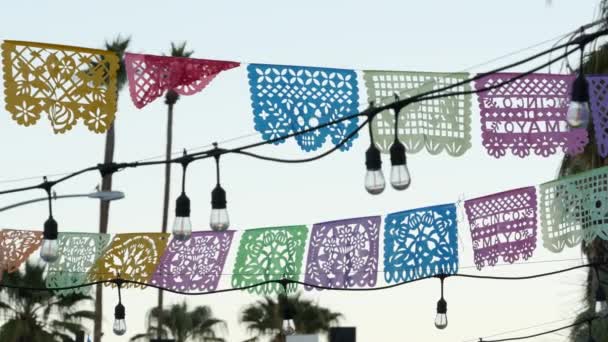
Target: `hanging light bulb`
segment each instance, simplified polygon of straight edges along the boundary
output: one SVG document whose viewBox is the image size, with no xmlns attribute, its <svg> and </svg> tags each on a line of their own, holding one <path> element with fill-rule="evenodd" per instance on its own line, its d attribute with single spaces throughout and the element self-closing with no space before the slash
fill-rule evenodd
<svg viewBox="0 0 608 342">
<path fill-rule="evenodd" d="M 374 195 L 382 193 L 385 187 L 385 181 L 382 170 L 381 165 L 382 164 L 381 159 L 380 152 L 373 142 L 372 143 L 366 152 L 366 165 L 367 171 L 365 177 L 365 187 L 368 193 Z"/>
<path fill-rule="evenodd" d="M 40 251 L 40 256 L 46 263 L 51 263 L 57 260 L 59 256 L 57 237 L 58 237 L 58 227 L 57 223 L 51 215 L 44 224 L 43 239 Z"/>
<path fill-rule="evenodd" d="M 436 328 L 440 329 L 444 329 L 448 326 L 447 311 L 447 303 L 444 297 L 444 281 L 447 276 L 442 273 L 437 277 L 440 279 L 441 289 L 441 295 L 440 299 L 437 303 L 437 313 L 434 324 L 435 324 Z"/>
<path fill-rule="evenodd" d="M 411 182 L 411 179 L 409 171 L 407 167 L 406 156 L 406 150 L 404 145 L 396 138 L 390 149 L 391 161 L 392 166 L 391 169 L 391 179 L 390 179 L 392 187 L 397 190 L 404 190 L 408 188 Z"/>
<path fill-rule="evenodd" d="M 176 217 L 173 226 L 173 234 L 175 239 L 182 241 L 188 240 L 192 233 L 192 227 L 190 217 L 190 201 L 186 194 L 183 191 L 176 201 Z"/>
<path fill-rule="evenodd" d="M 212 192 L 212 208 L 210 218 L 210 227 L 215 231 L 222 231 L 226 230 L 229 226 L 229 218 L 228 213 L 226 207 L 226 194 L 224 189 L 218 183 Z"/>
<path fill-rule="evenodd" d="M 569 125 L 574 128 L 583 127 L 583 128 L 587 127 L 590 118 L 589 99 L 589 93 L 587 81 L 581 71 L 574 81 L 572 88 L 571 101 L 567 112 L 566 119 Z"/>
<path fill-rule="evenodd" d="M 598 288 L 596 292 L 596 298 L 595 311 L 597 315 L 603 315 L 608 314 L 608 304 L 606 300 L 606 295 L 602 285 L 598 285 Z"/>
<path fill-rule="evenodd" d="M 293 318 L 294 318 L 294 314 L 293 309 L 289 307 L 287 294 L 286 296 L 286 293 L 284 298 L 285 298 L 283 302 L 283 314 L 282 333 L 285 335 L 292 335 L 296 333 L 295 324 Z"/>
<path fill-rule="evenodd" d="M 115 335 L 121 336 L 125 334 L 127 330 L 127 328 L 125 318 L 125 307 L 119 302 L 117 306 L 116 304 L 115 311 L 115 319 L 113 325 L 113 331 Z"/>
<path fill-rule="evenodd" d="M 435 324 L 436 328 L 440 329 L 444 329 L 446 328 L 448 324 L 447 313 L 447 303 L 443 297 L 438 301 L 437 306 L 437 314 L 435 320 Z"/>
</svg>

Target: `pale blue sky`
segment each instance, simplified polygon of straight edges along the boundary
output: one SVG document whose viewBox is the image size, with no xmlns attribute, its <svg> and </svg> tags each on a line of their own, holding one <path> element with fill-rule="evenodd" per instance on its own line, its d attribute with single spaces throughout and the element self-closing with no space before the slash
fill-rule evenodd
<svg viewBox="0 0 608 342">
<path fill-rule="evenodd" d="M 355 68 L 436 71 L 458 71 L 503 54 L 552 38 L 593 20 L 596 1 L 555 1 L 549 8 L 544 0 L 472 1 L 405 0 L 347 1 L 122 1 L 86 2 L 74 1 L 8 1 L 0 12 L 0 38 L 96 47 L 120 33 L 132 36 L 131 52 L 166 53 L 172 40 L 187 40 L 196 57 L 252 62 Z M 362 136 L 348 153 L 337 153 L 316 163 L 300 165 L 273 164 L 238 156 L 223 157 L 223 177 L 234 229 L 290 224 L 311 224 L 321 221 L 386 213 L 433 204 L 439 204 L 548 181 L 554 177 L 561 157 L 524 159 L 509 157 L 498 160 L 488 156 L 480 145 L 478 113 L 475 108 L 472 133 L 474 146 L 462 157 L 432 156 L 425 152 L 407 157 L 414 182 L 406 193 L 387 189 L 381 196 L 371 197 L 363 190 L 364 154 L 369 138 Z M 308 293 L 304 294 L 346 315 L 343 325 L 357 325 L 359 342 L 425 341 L 455 342 L 574 316 L 581 306 L 583 270 L 554 277 L 521 282 L 502 282 L 459 279 L 448 279 L 446 287 L 450 325 L 445 331 L 438 331 L 432 326 L 439 292 L 439 281 L 429 280 L 387 291 L 364 293 Z M 0 118 L 0 144 L 3 148 L 0 180 L 65 172 L 101 162 L 104 136 L 91 134 L 80 124 L 65 135 L 54 135 L 46 118 L 33 127 L 19 127 L 3 109 Z M 254 132 L 245 68 L 239 68 L 222 74 L 202 93 L 181 99 L 176 107 L 174 148 L 201 146 Z M 117 173 L 114 187 L 127 193 L 127 198 L 112 205 L 110 232 L 160 231 L 163 167 L 150 167 Z M 117 117 L 117 160 L 126 161 L 164 154 L 166 110 L 161 99 L 137 111 L 125 88 L 121 95 Z M 169 304 L 186 299 L 190 305 L 210 305 L 218 317 L 228 321 L 229 342 L 241 341 L 248 336 L 237 320 L 238 309 L 258 298 L 245 292 L 186 298 L 168 295 Z M 214 180 L 212 163 L 200 162 L 190 166 L 188 192 L 193 204 L 192 217 L 195 228 L 207 229 L 210 193 Z M 85 199 L 56 202 L 55 213 L 61 230 L 93 232 L 98 230 L 98 203 Z M 156 290 L 125 290 L 129 335 L 144 331 L 144 315 L 156 301 Z M 0 216 L 1 227 L 39 229 L 47 216 L 44 203 L 13 210 Z M 534 273 L 575 265 L 577 261 L 566 263 L 508 266 L 482 271 L 487 275 L 513 275 Z M 479 273 L 473 266 L 469 228 L 463 224 L 460 230 L 461 272 Z M 99 181 L 97 174 L 89 174 L 56 187 L 59 194 L 90 191 Z M 104 299 L 105 341 L 127 341 L 112 335 L 111 326 L 116 293 L 106 289 Z M 280 146 L 264 147 L 258 151 L 278 156 L 295 157 L 304 155 L 293 141 Z M 533 261 L 581 257 L 577 247 L 555 255 L 539 247 Z M 41 195 L 37 191 L 1 197 L 0 206 Z M 178 195 L 179 173 L 174 167 L 172 201 Z M 478 72 L 515 60 L 517 56 L 471 71 Z M 230 273 L 236 255 L 234 248 L 227 262 L 226 273 Z M 537 339 L 541 342 L 565 340 L 555 334 Z M 31 183 L 0 183 L 0 189 Z M 230 286 L 228 276 L 219 286 Z M 257 136 L 234 143 L 254 141 Z M 390 164 L 385 156 L 385 173 Z"/>
</svg>

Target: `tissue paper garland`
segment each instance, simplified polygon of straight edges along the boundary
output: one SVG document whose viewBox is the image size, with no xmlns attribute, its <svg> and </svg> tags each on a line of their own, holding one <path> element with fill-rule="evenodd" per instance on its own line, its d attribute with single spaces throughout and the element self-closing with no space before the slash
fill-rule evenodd
<svg viewBox="0 0 608 342">
<path fill-rule="evenodd" d="M 458 251 L 456 209 L 454 204 L 440 205 L 410 210 L 389 214 L 385 219 L 384 246 L 384 262 L 385 280 L 389 283 L 408 281 L 441 274 L 455 274 L 458 270 Z"/>
<path fill-rule="evenodd" d="M 233 271 L 232 286 L 237 287 L 247 286 L 270 280 L 279 280 L 283 278 L 298 280 L 301 272 L 304 251 L 308 230 L 306 226 L 291 226 L 285 227 L 262 228 L 245 230 L 241 239 Z M 248 289 L 250 293 L 266 294 L 283 293 L 281 284 L 271 283 Z M 292 292 L 296 290 L 296 284 L 288 284 L 287 291 Z"/>
<path fill-rule="evenodd" d="M 465 153 L 471 146 L 471 95 L 459 95 L 413 103 L 402 109 L 399 116 L 399 138 L 405 145 L 408 153 L 419 152 L 424 146 L 430 154 L 437 154 L 444 150 L 451 156 L 459 156 Z M 463 81 L 469 78 L 469 73 L 402 72 L 396 71 L 364 71 L 364 77 L 367 89 L 368 98 L 375 101 L 376 105 L 382 105 L 389 101 L 394 101 L 394 93 L 399 94 L 400 98 L 408 98 L 418 94 L 434 90 Z M 373 135 L 378 148 L 386 154 L 394 140 L 394 126 L 395 118 L 393 112 L 385 111 L 378 114 L 373 121 Z M 453 89 L 452 91 L 467 91 L 471 90 L 470 84 L 466 83 Z"/>
<path fill-rule="evenodd" d="M 4 272 L 12 273 L 18 270 L 21 264 L 26 261 L 31 254 L 40 246 L 42 238 L 42 232 L 38 231 L 3 229 L 5 230 L 0 231 L 0 281 Z"/>
<path fill-rule="evenodd" d="M 233 238 L 234 231 L 217 232 L 213 231 L 192 232 L 191 237 L 185 241 L 173 239 L 167 248 L 153 276 L 151 283 L 166 288 L 182 292 L 195 291 L 213 291 L 217 288 Z"/>
<path fill-rule="evenodd" d="M 162 95 L 166 90 L 173 90 L 182 95 L 190 95 L 202 91 L 217 75 L 223 71 L 238 67 L 240 63 L 228 61 L 223 61 L 189 58 L 125 53 L 125 63 L 129 84 L 130 94 L 133 102 L 137 108 L 142 108 Z"/>
<path fill-rule="evenodd" d="M 89 272 L 89 279 L 92 281 L 109 280 L 119 277 L 126 280 L 137 281 L 143 283 L 148 283 L 166 248 L 170 234 L 166 233 L 124 233 L 122 234 L 116 234 L 110 244 Z M 131 284 L 124 284 L 123 287 L 144 287 L 143 285 Z M 111 283 L 106 283 L 105 286 L 115 286 Z"/>
<path fill-rule="evenodd" d="M 81 118 L 90 131 L 103 134 L 113 122 L 116 110 L 118 58 L 114 53 L 107 51 L 67 46 L 39 43 L 12 41 L 3 41 L 2 50 L 6 109 L 18 124 L 28 126 L 35 124 L 42 114 L 47 114 L 55 133 L 64 133 L 72 128 L 76 123 L 77 119 Z"/>
<path fill-rule="evenodd" d="M 470 227 L 473 246 L 475 264 L 480 271 L 484 265 L 494 266 L 502 255 L 504 262 L 513 263 L 521 258 L 526 260 L 532 256 L 536 247 L 537 233 L 537 203 L 535 187 L 525 187 L 465 201 L 465 208 Z"/>
<path fill-rule="evenodd" d="M 570 129 L 566 121 L 566 114 L 570 99 L 571 86 L 574 79 L 573 75 L 531 74 L 494 89 L 477 93 L 480 107 L 482 135 L 483 144 L 486 148 L 489 154 L 497 158 L 503 157 L 509 148 L 513 154 L 522 158 L 528 156 L 531 151 L 540 156 L 547 157 L 556 153 L 560 147 L 565 153 L 572 155 L 581 153 L 588 142 L 587 132 L 585 128 Z M 498 73 L 481 78 L 474 83 L 477 90 L 501 83 L 520 75 L 515 73 Z"/>
<path fill-rule="evenodd" d="M 552 252 L 560 252 L 565 246 L 573 247 L 580 243 L 581 239 L 588 243 L 599 237 L 604 240 L 608 240 L 608 167 L 603 167 L 546 183 L 540 185 L 540 212 L 544 246 Z"/>
<path fill-rule="evenodd" d="M 355 71 L 351 70 L 309 67 L 251 64 L 248 68 L 248 72 L 255 128 L 260 133 L 265 141 L 310 128 L 357 113 L 359 101 L 357 78 Z M 304 151 L 312 151 L 320 149 L 329 135 L 334 146 L 338 144 L 357 128 L 358 118 L 349 120 L 295 137 L 298 144 Z M 349 149 L 357 135 L 355 135 L 339 149 L 345 151 Z M 283 139 L 274 144 L 284 143 Z"/>
<path fill-rule="evenodd" d="M 48 264 L 48 271 L 46 279 L 46 287 L 53 288 L 75 286 L 83 284 L 87 282 L 87 273 L 97 260 L 110 239 L 110 234 L 86 233 L 64 233 L 60 232 L 58 238 L 59 258 L 54 262 Z M 71 289 L 54 291 L 59 295 L 64 296 L 76 293 L 85 295 L 89 293 L 90 287 L 80 287 Z"/>
<path fill-rule="evenodd" d="M 598 153 L 605 158 L 608 156 L 608 76 L 595 75 L 597 76 L 586 76 L 589 85 L 590 105 L 593 119 L 596 142 L 598 149 Z"/>
<path fill-rule="evenodd" d="M 379 233 L 381 216 L 373 216 L 335 221 L 315 224 L 312 229 L 309 244 L 305 283 L 334 288 L 365 287 L 375 287 L 377 277 Z M 308 290 L 314 289 L 310 286 L 304 287 Z"/>
</svg>

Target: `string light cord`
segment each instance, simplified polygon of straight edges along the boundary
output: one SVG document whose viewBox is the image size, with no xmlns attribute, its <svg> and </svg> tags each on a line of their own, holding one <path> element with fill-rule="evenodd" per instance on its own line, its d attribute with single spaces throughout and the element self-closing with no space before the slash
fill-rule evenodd
<svg viewBox="0 0 608 342">
<path fill-rule="evenodd" d="M 176 290 L 158 285 L 133 280 L 125 279 L 118 277 L 111 279 L 100 280 L 76 285 L 61 287 L 31 287 L 12 285 L 4 283 L 0 283 L 0 288 L 9 288 L 33 291 L 56 291 L 69 290 L 92 286 L 99 284 L 130 284 L 143 287 L 152 287 L 177 294 L 193 296 L 214 294 L 246 290 L 269 284 L 295 284 L 322 290 L 358 292 L 361 291 L 373 291 L 386 290 L 416 282 L 429 279 L 435 279 L 442 276 L 446 278 L 454 278 L 458 277 L 485 280 L 509 280 L 513 281 L 526 280 L 547 277 L 584 268 L 590 268 L 608 264 L 608 263 L 590 263 L 553 271 L 525 276 L 489 276 L 466 274 L 445 274 L 428 276 L 387 285 L 370 288 L 339 288 L 314 284 L 292 279 L 285 278 L 268 280 L 246 286 L 199 292 L 187 292 Z M 288 276 L 294 276 L 289 273 Z"/>
<path fill-rule="evenodd" d="M 499 339 L 487 340 L 479 337 L 479 342 L 502 342 L 522 340 L 529 339 L 550 334 L 563 330 L 564 330 L 581 325 L 585 324 L 589 324 L 594 321 L 598 319 L 605 318 L 600 316 L 596 316 L 583 320 L 575 322 L 571 324 L 533 334 L 515 337 L 505 338 Z"/>
<path fill-rule="evenodd" d="M 384 110 L 391 109 L 397 112 L 411 103 L 435 99 L 443 97 L 475 93 L 497 88 L 541 69 L 582 48 L 585 44 L 594 40 L 601 36 L 608 34 L 608 30 L 603 30 L 590 34 L 583 34 L 576 39 L 551 48 L 524 59 L 462 81 L 404 99 L 397 100 L 391 103 L 378 107 L 370 107 L 363 112 L 345 116 L 339 119 L 328 122 L 324 124 L 276 138 L 255 143 L 232 149 L 221 150 L 221 154 L 230 153 L 237 153 L 260 159 L 283 162 L 293 163 L 317 160 L 336 151 L 340 147 L 335 147 L 319 156 L 307 158 L 300 160 L 288 160 L 263 156 L 248 152 L 244 153 L 243 151 L 252 148 L 273 143 L 301 135 L 361 116 L 373 117 Z M 464 92 L 441 93 L 446 91 L 469 83 L 491 74 L 521 65 L 555 51 L 571 45 L 577 45 L 578 49 L 571 50 L 530 71 L 520 74 L 512 79 L 485 88 Z M 103 176 L 123 169 L 143 166 L 158 165 L 169 163 L 182 163 L 182 157 L 166 160 L 142 162 L 100 164 L 71 173 L 52 182 L 54 185 L 88 172 L 97 170 L 101 172 Z M 0 195 L 36 189 L 43 189 L 42 184 L 23 187 L 0 191 Z M 214 155 L 214 149 L 196 153 L 189 155 L 195 160 L 205 159 Z M 356 131 L 357 133 L 370 120 L 366 120 Z M 351 133 L 341 143 L 343 145 L 350 139 Z"/>
</svg>

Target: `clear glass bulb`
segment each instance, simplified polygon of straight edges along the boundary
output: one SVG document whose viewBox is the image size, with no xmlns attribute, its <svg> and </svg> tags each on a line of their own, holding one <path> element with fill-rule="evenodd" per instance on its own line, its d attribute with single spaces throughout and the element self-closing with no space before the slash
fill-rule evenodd
<svg viewBox="0 0 608 342">
<path fill-rule="evenodd" d="M 597 314 L 604 314 L 608 313 L 608 303 L 604 300 L 600 300 L 602 301 L 596 301 L 595 308 L 596 315 Z"/>
<path fill-rule="evenodd" d="M 283 322 L 282 328 L 282 332 L 286 335 L 292 335 L 296 333 L 294 321 L 291 319 L 284 319 Z"/>
<path fill-rule="evenodd" d="M 444 329 L 447 327 L 448 323 L 447 314 L 445 313 L 437 313 L 435 320 L 435 324 L 436 328 L 440 329 Z"/>
<path fill-rule="evenodd" d="M 113 331 L 115 335 L 121 336 L 125 334 L 127 330 L 126 322 L 125 319 L 115 319 L 114 322 L 113 327 Z"/>
<path fill-rule="evenodd" d="M 589 103 L 587 102 L 583 102 L 571 101 L 567 112 L 566 119 L 568 123 L 571 127 L 576 128 L 581 127 L 586 128 L 589 121 L 590 114 Z"/>
<path fill-rule="evenodd" d="M 228 213 L 226 208 L 221 209 L 212 209 L 210 217 L 210 227 L 215 231 L 221 231 L 226 230 L 229 226 L 229 218 Z"/>
<path fill-rule="evenodd" d="M 383 175 L 382 170 L 367 170 L 365 177 L 365 188 L 369 194 L 375 195 L 382 193 L 385 188 L 385 179 Z"/>
<path fill-rule="evenodd" d="M 45 262 L 50 263 L 54 262 L 58 259 L 59 255 L 58 250 L 58 244 L 57 239 L 44 239 L 41 246 L 40 252 L 40 256 Z"/>
<path fill-rule="evenodd" d="M 191 222 L 190 217 L 184 217 L 176 216 L 173 226 L 173 230 L 172 230 L 174 238 L 181 241 L 184 241 L 189 239 L 192 233 L 192 226 Z"/>
<path fill-rule="evenodd" d="M 399 190 L 404 190 L 408 188 L 411 182 L 410 174 L 406 164 L 401 165 L 393 165 L 391 168 L 391 184 L 394 189 Z"/>
</svg>

